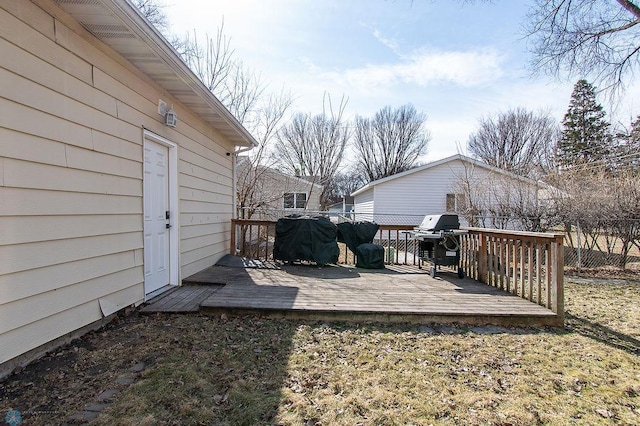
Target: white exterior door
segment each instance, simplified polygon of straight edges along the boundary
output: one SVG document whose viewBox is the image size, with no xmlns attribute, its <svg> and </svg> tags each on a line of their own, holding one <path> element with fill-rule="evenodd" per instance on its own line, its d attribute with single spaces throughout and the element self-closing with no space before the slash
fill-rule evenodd
<svg viewBox="0 0 640 426">
<path fill-rule="evenodd" d="M 171 216 L 169 194 L 169 148 L 145 138 L 144 145 L 143 185 L 144 245 L 144 276 L 145 296 L 165 286 L 170 284 L 170 264 L 171 236 L 170 227 L 173 222 Z"/>
</svg>

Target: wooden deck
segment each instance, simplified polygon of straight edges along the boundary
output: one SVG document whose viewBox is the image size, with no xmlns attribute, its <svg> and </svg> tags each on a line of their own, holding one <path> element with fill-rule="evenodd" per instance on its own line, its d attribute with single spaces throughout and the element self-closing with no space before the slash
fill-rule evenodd
<svg viewBox="0 0 640 426">
<path fill-rule="evenodd" d="M 460 279 L 453 273 L 443 269 L 434 280 L 426 271 L 413 266 L 388 265 L 385 270 L 369 270 L 343 266 L 328 265 L 320 268 L 314 265 L 260 265 L 263 267 L 247 267 L 213 266 L 190 277 L 184 281 L 198 286 L 184 286 L 174 291 L 173 299 L 184 298 L 199 302 L 199 311 L 209 314 L 255 314 L 318 320 L 340 320 L 433 323 L 463 323 L 477 325 L 488 324 L 525 326 L 558 325 L 558 317 L 550 310 L 511 294 L 468 278 Z M 161 311 L 151 303 L 142 309 L 149 311 Z M 207 296 L 202 288 L 212 290 Z M 171 306 L 168 298 L 163 304 Z"/>
<path fill-rule="evenodd" d="M 178 313 L 199 312 L 201 304 L 204 300 L 223 287 L 222 285 L 190 285 L 188 284 L 181 287 L 176 287 L 150 300 L 145 306 L 140 309 L 140 313 L 154 313 L 159 312 Z"/>
</svg>

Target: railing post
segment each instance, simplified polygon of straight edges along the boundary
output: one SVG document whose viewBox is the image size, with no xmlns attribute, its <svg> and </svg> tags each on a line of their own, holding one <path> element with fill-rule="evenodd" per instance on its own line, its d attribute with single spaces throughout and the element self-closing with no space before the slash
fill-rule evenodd
<svg viewBox="0 0 640 426">
<path fill-rule="evenodd" d="M 487 242 L 486 235 L 481 231 L 478 236 L 479 240 L 478 261 L 478 281 L 483 283 L 488 284 L 487 256 Z"/>
<path fill-rule="evenodd" d="M 231 226 L 230 245 L 230 250 L 229 254 L 231 255 L 235 255 L 236 253 L 236 220 L 232 218 L 231 222 Z"/>
<path fill-rule="evenodd" d="M 552 245 L 552 257 L 553 261 L 552 278 L 552 310 L 558 317 L 559 322 L 564 323 L 564 296 L 563 292 L 564 284 L 564 252 L 563 235 L 557 235 Z"/>
</svg>

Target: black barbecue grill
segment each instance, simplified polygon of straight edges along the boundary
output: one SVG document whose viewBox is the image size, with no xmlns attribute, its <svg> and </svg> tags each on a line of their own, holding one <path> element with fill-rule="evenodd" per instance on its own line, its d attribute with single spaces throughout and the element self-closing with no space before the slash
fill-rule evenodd
<svg viewBox="0 0 640 426">
<path fill-rule="evenodd" d="M 411 231 L 407 231 L 414 239 L 418 241 L 419 260 L 418 264 L 420 269 L 422 266 L 421 261 L 430 262 L 430 276 L 435 277 L 438 266 L 448 266 L 457 267 L 457 273 L 459 278 L 464 278 L 464 272 L 460 265 L 460 236 L 468 232 L 460 229 L 460 225 L 458 215 L 452 214 L 441 214 L 439 215 L 427 215 L 418 227 Z"/>
</svg>

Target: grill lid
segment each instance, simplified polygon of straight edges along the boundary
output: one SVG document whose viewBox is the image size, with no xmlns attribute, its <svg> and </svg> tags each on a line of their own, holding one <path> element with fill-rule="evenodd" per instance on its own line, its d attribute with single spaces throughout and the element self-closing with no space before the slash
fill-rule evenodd
<svg viewBox="0 0 640 426">
<path fill-rule="evenodd" d="M 434 232 L 437 231 L 459 229 L 460 225 L 458 215 L 454 214 L 440 214 L 438 215 L 427 215 L 423 220 L 417 229 L 424 231 Z"/>
</svg>

